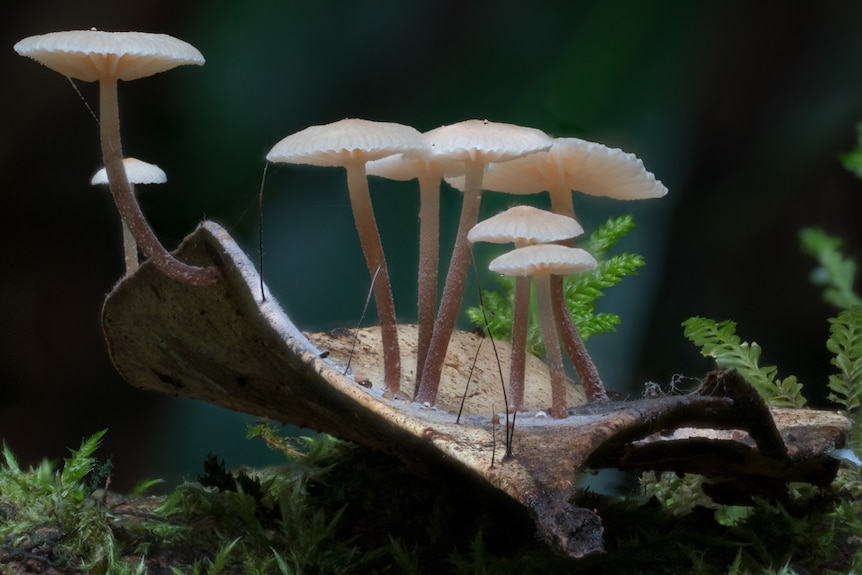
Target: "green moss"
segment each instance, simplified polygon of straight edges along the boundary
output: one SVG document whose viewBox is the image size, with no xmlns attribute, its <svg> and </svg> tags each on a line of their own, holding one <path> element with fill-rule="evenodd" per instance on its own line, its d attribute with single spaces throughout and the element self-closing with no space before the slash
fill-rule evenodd
<svg viewBox="0 0 862 575">
<path fill-rule="evenodd" d="M 94 457 L 101 435 L 84 441 L 59 471 L 46 464 L 24 471 L 6 448 L 0 473 L 0 564 L 16 560 L 16 553 L 30 553 L 48 565 L 70 572 L 101 573 L 156 573 L 156 565 L 167 563 L 172 573 L 231 574 L 344 573 L 706 573 L 840 573 L 859 567 L 862 536 L 859 498 L 862 488 L 858 473 L 847 467 L 831 489 L 821 491 L 802 485 L 792 487 L 790 498 L 780 503 L 758 500 L 750 509 L 710 505 L 699 490 L 700 478 L 669 474 L 645 476 L 642 492 L 623 499 L 585 494 L 579 504 L 596 509 L 604 521 L 606 553 L 577 560 L 558 556 L 536 538 L 532 520 L 524 509 L 496 491 L 451 469 L 412 469 L 391 456 L 324 436 L 292 441 L 286 466 L 258 471 L 229 471 L 215 455 L 208 458 L 197 481 L 183 484 L 164 498 L 109 495 L 93 484 L 105 467 Z M 276 429 L 262 421 L 262 426 L 277 439 Z"/>
</svg>

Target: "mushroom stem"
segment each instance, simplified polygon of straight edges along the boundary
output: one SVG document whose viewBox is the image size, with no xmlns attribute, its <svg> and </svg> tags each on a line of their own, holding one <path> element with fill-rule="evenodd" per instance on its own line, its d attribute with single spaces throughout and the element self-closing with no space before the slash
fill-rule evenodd
<svg viewBox="0 0 862 575">
<path fill-rule="evenodd" d="M 516 282 L 514 300 L 514 310 L 512 327 L 510 372 L 509 377 L 509 407 L 517 410 L 522 408 L 525 386 L 526 343 L 527 337 L 530 293 L 530 282 L 529 277 L 517 277 Z"/>
<path fill-rule="evenodd" d="M 435 401 L 449 342 L 460 308 L 470 261 L 470 252 L 467 232 L 477 223 L 482 192 L 482 181 L 485 162 L 481 161 L 465 162 L 465 186 L 458 230 L 440 304 L 438 315 L 435 322 L 421 378 L 418 382 L 414 400 L 420 403 Z"/>
<path fill-rule="evenodd" d="M 400 392 L 401 364 L 394 301 L 387 267 L 381 242 L 372 207 L 364 161 L 352 162 L 346 166 L 349 196 L 360 243 L 365 256 L 370 277 L 377 275 L 373 288 L 381 331 L 384 359 L 384 384 L 387 391 L 393 393 Z"/>
<path fill-rule="evenodd" d="M 123 221 L 129 228 L 131 234 L 144 253 L 162 273 L 178 281 L 193 285 L 210 285 L 215 283 L 222 277 L 215 267 L 202 268 L 188 265 L 177 260 L 161 245 L 144 217 L 127 177 L 123 164 L 123 156 L 121 143 L 116 79 L 102 79 L 100 83 L 100 131 L 103 160 L 114 200 Z"/>
<path fill-rule="evenodd" d="M 581 380 L 588 401 L 605 401 L 609 399 L 597 369 L 588 352 L 583 341 L 569 315 L 565 301 L 562 276 L 551 276 L 550 281 L 550 292 L 560 338 Z"/>
<path fill-rule="evenodd" d="M 124 221 L 122 221 L 122 225 L 124 252 L 124 257 L 126 269 L 126 275 L 129 275 L 133 273 L 138 269 L 139 265 L 138 247 L 128 227 Z"/>
<path fill-rule="evenodd" d="M 562 276 L 551 276 L 551 295 L 561 340 L 581 380 L 588 402 L 608 400 L 608 396 L 595 365 L 586 349 L 585 345 L 574 324 L 568 311 L 565 299 Z M 575 219 L 575 214 L 571 191 L 561 188 L 550 189 L 552 211 Z M 563 245 L 574 245 L 574 240 L 559 242 Z"/>
<path fill-rule="evenodd" d="M 560 341 L 554 319 L 554 313 L 551 299 L 551 276 L 547 273 L 537 273 L 533 277 L 535 283 L 536 297 L 540 323 L 545 347 L 546 360 L 550 373 L 552 400 L 552 405 L 549 412 L 552 417 L 563 418 L 567 417 L 566 402 L 566 376 L 560 349 Z"/>
<path fill-rule="evenodd" d="M 421 380 L 425 362 L 433 331 L 436 310 L 439 257 L 439 193 L 442 171 L 429 165 L 419 178 L 420 192 L 420 210 L 419 214 L 420 226 L 417 317 L 418 327 L 417 356 L 415 380 L 418 384 Z"/>
</svg>

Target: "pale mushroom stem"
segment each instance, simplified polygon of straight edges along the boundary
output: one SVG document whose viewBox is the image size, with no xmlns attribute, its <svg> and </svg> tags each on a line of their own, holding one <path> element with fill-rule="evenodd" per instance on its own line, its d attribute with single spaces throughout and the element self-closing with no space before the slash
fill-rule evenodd
<svg viewBox="0 0 862 575">
<path fill-rule="evenodd" d="M 511 345 L 511 358 L 509 380 L 509 407 L 516 410 L 522 409 L 525 387 L 525 374 L 526 352 L 530 291 L 530 277 L 516 277 Z"/>
<path fill-rule="evenodd" d="M 537 307 L 545 346 L 546 362 L 549 367 L 552 398 L 552 405 L 548 413 L 553 417 L 562 418 L 567 417 L 566 402 L 566 375 L 560 348 L 560 342 L 557 331 L 551 299 L 551 275 L 539 272 L 533 277 L 535 284 Z"/>
<path fill-rule="evenodd" d="M 421 381 L 424 366 L 433 331 L 436 310 L 439 257 L 439 194 L 442 171 L 429 166 L 419 178 L 420 192 L 420 210 L 419 215 L 420 225 L 418 287 L 417 315 L 418 329 L 417 353 L 415 380 L 417 384 Z"/>
<path fill-rule="evenodd" d="M 138 204 L 125 172 L 120 134 L 119 116 L 116 79 L 105 79 L 100 81 L 100 135 L 103 160 L 114 200 L 123 221 L 128 227 L 132 236 L 144 253 L 162 273 L 178 281 L 193 285 L 210 285 L 215 283 L 222 277 L 215 267 L 197 267 L 188 265 L 174 258 L 159 242 L 146 220 Z"/>
<path fill-rule="evenodd" d="M 138 247 L 127 225 L 123 221 L 122 223 L 124 253 L 124 257 L 126 268 L 126 275 L 129 275 L 133 273 L 138 269 L 139 265 Z"/>
<path fill-rule="evenodd" d="M 551 276 L 550 281 L 550 291 L 553 309 L 557 322 L 560 338 L 573 365 L 579 376 L 588 401 L 608 401 L 608 396 L 597 369 L 591 357 L 568 312 L 565 300 L 562 276 Z"/>
<path fill-rule="evenodd" d="M 458 230 L 447 274 L 438 314 L 434 326 L 421 379 L 417 386 L 414 400 L 420 403 L 434 403 L 435 401 L 449 342 L 460 308 L 470 262 L 470 252 L 467 232 L 477 223 L 482 192 L 482 184 L 484 161 L 465 162 L 465 186 Z"/>
<path fill-rule="evenodd" d="M 373 212 L 364 160 L 346 165 L 349 196 L 360 243 L 365 256 L 370 277 L 375 278 L 373 288 L 380 326 L 384 360 L 384 386 L 387 391 L 394 394 L 400 391 L 401 375 L 401 362 L 394 302 L 389 276 L 381 241 Z"/>
<path fill-rule="evenodd" d="M 551 276 L 551 295 L 561 341 L 579 376 L 588 402 L 608 400 L 608 396 L 597 369 L 590 355 L 569 314 L 565 299 L 562 276 Z M 550 190 L 552 212 L 576 219 L 571 191 L 564 189 Z M 574 240 L 559 242 L 564 245 L 574 245 Z"/>
</svg>

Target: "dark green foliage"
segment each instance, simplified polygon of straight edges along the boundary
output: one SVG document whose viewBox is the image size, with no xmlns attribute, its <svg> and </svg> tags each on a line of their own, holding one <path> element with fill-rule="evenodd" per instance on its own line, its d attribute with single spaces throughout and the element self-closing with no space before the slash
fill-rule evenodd
<svg viewBox="0 0 862 575">
<path fill-rule="evenodd" d="M 719 368 L 735 368 L 758 392 L 769 404 L 779 407 L 805 407 L 806 401 L 801 393 L 802 385 L 797 381 L 795 376 L 789 376 L 782 380 L 777 379 L 777 366 L 759 366 L 761 347 L 756 343 L 742 342 L 736 334 L 736 323 L 728 320 L 719 322 L 707 318 L 693 317 L 683 322 L 684 336 L 700 347 L 703 356 L 714 358 Z"/>
<path fill-rule="evenodd" d="M 564 293 L 570 314 L 584 341 L 592 335 L 614 330 L 621 320 L 617 314 L 606 312 L 596 312 L 596 301 L 604 295 L 604 290 L 617 284 L 626 276 L 636 274 L 638 268 L 646 263 L 640 255 L 625 252 L 609 257 L 605 256 L 623 237 L 636 228 L 631 215 L 612 218 L 593 232 L 584 248 L 600 261 L 597 269 L 564 278 Z M 513 314 L 515 278 L 500 275 L 497 279 L 501 290 L 483 290 L 483 302 L 487 315 L 489 328 L 494 337 L 510 342 Z M 544 350 L 535 302 L 535 298 L 531 296 L 527 341 L 528 350 L 535 355 L 542 355 Z M 485 328 L 485 320 L 481 309 L 477 307 L 467 309 L 468 318 L 478 327 Z"/>
<path fill-rule="evenodd" d="M 204 474 L 198 476 L 198 483 L 205 487 L 212 487 L 221 491 L 241 492 L 249 495 L 259 501 L 264 493 L 259 478 L 251 477 L 242 470 L 235 474 L 226 471 L 224 461 L 213 454 L 209 453 L 204 463 Z"/>
</svg>

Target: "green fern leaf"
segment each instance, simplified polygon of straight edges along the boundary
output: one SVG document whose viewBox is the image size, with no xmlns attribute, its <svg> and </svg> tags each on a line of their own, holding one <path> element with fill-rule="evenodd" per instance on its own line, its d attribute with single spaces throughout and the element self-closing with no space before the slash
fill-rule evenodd
<svg viewBox="0 0 862 575">
<path fill-rule="evenodd" d="M 602 259 L 610 249 L 616 246 L 621 239 L 637 228 L 631 213 L 617 218 L 611 218 L 601 225 L 591 234 L 585 249 L 591 253 L 597 259 Z"/>
<path fill-rule="evenodd" d="M 769 404 L 780 407 L 804 407 L 806 400 L 801 394 L 802 386 L 793 375 L 777 382 L 777 366 L 759 366 L 761 347 L 756 343 L 742 342 L 736 334 L 736 323 L 729 320 L 718 322 L 707 318 L 693 317 L 683 322 L 684 336 L 700 347 L 703 356 L 713 358 L 719 368 L 735 368 L 758 392 Z"/>
<path fill-rule="evenodd" d="M 848 308 L 858 305 L 862 305 L 862 299 L 855 292 L 853 288 L 855 282 L 857 266 L 853 260 L 845 257 L 840 250 L 841 240 L 826 234 L 823 230 L 815 228 L 805 228 L 800 231 L 799 237 L 802 250 L 817 260 L 819 265 L 811 272 L 811 280 L 813 284 L 824 288 L 823 299 L 828 302 L 840 308 Z"/>
<path fill-rule="evenodd" d="M 830 375 L 828 385 L 831 392 L 829 396 L 830 400 L 843 405 L 844 409 L 850 412 L 859 408 L 862 403 L 862 306 L 856 306 L 840 313 L 837 317 L 829 319 L 831 335 L 826 344 L 828 350 L 835 354 L 831 361 L 832 365 L 839 369 L 839 373 Z"/>
</svg>

